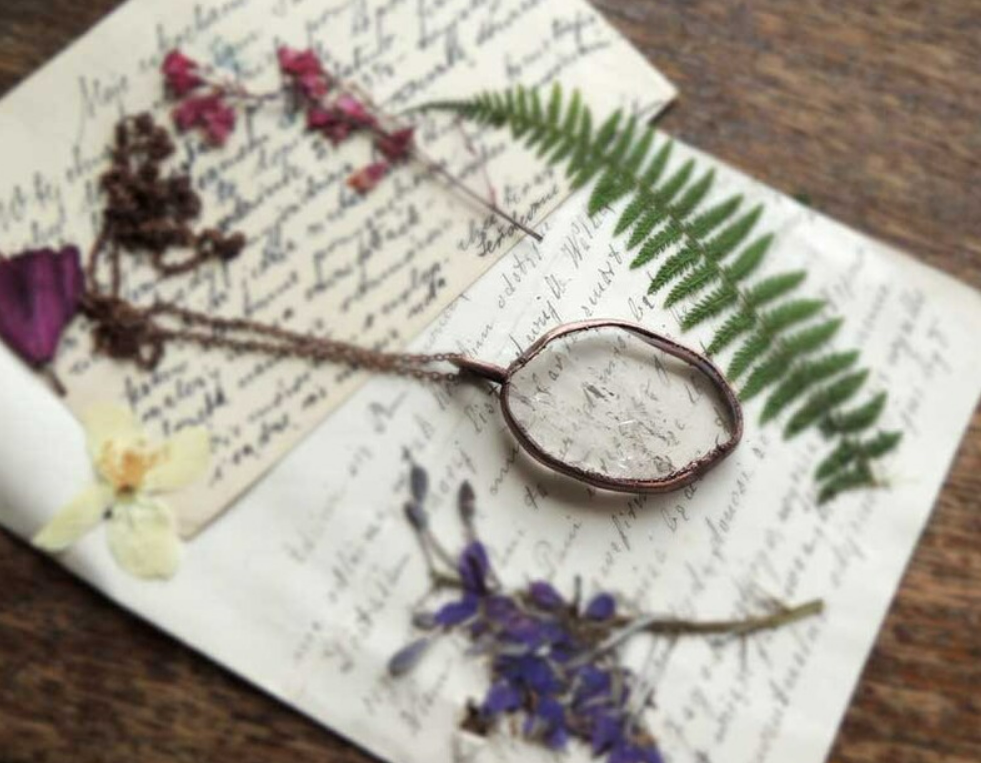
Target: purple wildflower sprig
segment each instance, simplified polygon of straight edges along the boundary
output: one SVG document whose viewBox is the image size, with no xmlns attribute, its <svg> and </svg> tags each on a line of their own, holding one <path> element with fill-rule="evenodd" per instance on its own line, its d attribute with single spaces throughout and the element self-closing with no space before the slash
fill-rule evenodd
<svg viewBox="0 0 981 763">
<path fill-rule="evenodd" d="M 326 139 L 335 147 L 360 134 L 371 137 L 374 158 L 348 176 L 347 185 L 361 195 L 371 192 L 400 164 L 415 161 L 431 174 L 440 177 L 458 192 L 479 204 L 511 226 L 541 241 L 541 236 L 498 206 L 492 190 L 490 200 L 474 191 L 422 151 L 415 142 L 415 127 L 398 124 L 379 109 L 366 94 L 332 74 L 313 50 L 297 50 L 283 46 L 276 53 L 283 86 L 280 90 L 262 94 L 252 93 L 240 83 L 223 81 L 207 67 L 178 50 L 170 51 L 161 65 L 166 95 L 175 103 L 172 114 L 175 124 L 181 132 L 198 131 L 211 146 L 224 146 L 234 129 L 239 109 L 252 109 L 282 100 L 288 110 L 303 113 L 307 130 Z"/>
<path fill-rule="evenodd" d="M 564 750 L 573 739 L 588 745 L 594 756 L 605 757 L 607 763 L 662 763 L 655 737 L 643 721 L 655 688 L 621 661 L 621 646 L 639 634 L 674 637 L 689 635 L 728 635 L 743 636 L 785 625 L 822 612 L 820 600 L 792 608 L 777 606 L 772 613 L 746 619 L 699 622 L 622 612 L 615 595 L 603 591 L 584 599 L 578 578 L 573 596 L 567 599 L 548 581 L 535 581 L 521 589 L 508 591 L 493 570 L 487 549 L 478 537 L 475 525 L 475 495 L 469 483 L 462 484 L 456 501 L 465 536 L 464 550 L 454 559 L 434 536 L 424 505 L 429 486 L 425 470 L 414 465 L 411 475 L 411 498 L 405 505 L 405 515 L 417 535 L 431 578 L 433 592 L 453 590 L 453 598 L 436 609 L 414 612 L 412 624 L 424 634 L 396 653 L 389 662 L 389 673 L 396 677 L 404 676 L 419 664 L 437 638 L 450 633 L 461 633 L 473 643 L 467 654 L 482 657 L 489 667 L 489 688 L 481 700 L 469 702 L 463 728 L 485 736 L 509 718 L 519 718 L 524 737 L 554 750 Z"/>
</svg>

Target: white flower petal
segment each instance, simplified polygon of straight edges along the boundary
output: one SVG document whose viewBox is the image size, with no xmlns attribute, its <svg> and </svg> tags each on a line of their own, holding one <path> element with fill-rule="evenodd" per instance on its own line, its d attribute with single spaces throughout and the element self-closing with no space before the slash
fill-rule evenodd
<svg viewBox="0 0 981 763">
<path fill-rule="evenodd" d="M 139 499 L 135 502 L 116 506 L 107 529 L 109 548 L 120 566 L 137 577 L 166 579 L 174 576 L 180 561 L 180 545 L 175 517 L 169 507 L 158 501 Z"/>
<path fill-rule="evenodd" d="M 159 461 L 149 470 L 142 484 L 144 490 L 152 492 L 166 492 L 180 489 L 202 478 L 206 473 L 210 464 L 210 434 L 206 429 L 199 427 L 190 427 L 180 431 L 159 450 L 157 454 Z"/>
<path fill-rule="evenodd" d="M 33 543 L 36 547 L 52 553 L 64 551 L 100 522 L 113 499 L 113 493 L 108 487 L 100 484 L 93 484 L 80 492 L 74 499 L 61 509 L 49 523 L 43 527 L 33 539 Z"/>
<path fill-rule="evenodd" d="M 124 447 L 140 439 L 141 432 L 133 414 L 128 407 L 113 403 L 102 403 L 89 408 L 81 415 L 81 421 L 87 435 L 88 450 L 94 463 L 98 462 L 103 453 L 105 444 L 111 441 L 119 447 Z"/>
</svg>

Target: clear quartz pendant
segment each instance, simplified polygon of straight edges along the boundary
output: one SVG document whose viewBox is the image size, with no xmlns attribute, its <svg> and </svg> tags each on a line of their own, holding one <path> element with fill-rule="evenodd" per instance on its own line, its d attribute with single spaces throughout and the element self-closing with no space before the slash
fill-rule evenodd
<svg viewBox="0 0 981 763">
<path fill-rule="evenodd" d="M 538 341 L 506 370 L 463 358 L 453 361 L 462 367 L 501 384 L 502 409 L 507 423 L 523 447 L 540 462 L 564 474 L 600 488 L 624 492 L 664 492 L 683 487 L 709 470 L 734 449 L 742 435 L 742 415 L 738 400 L 719 370 L 707 359 L 636 324 L 618 321 L 591 321 L 560 327 Z"/>
</svg>

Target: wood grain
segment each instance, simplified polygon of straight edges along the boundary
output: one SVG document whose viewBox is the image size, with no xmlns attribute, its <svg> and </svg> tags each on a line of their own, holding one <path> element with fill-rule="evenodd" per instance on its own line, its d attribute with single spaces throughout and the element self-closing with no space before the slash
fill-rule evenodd
<svg viewBox="0 0 981 763">
<path fill-rule="evenodd" d="M 815 207 L 876 236 L 908 249 L 924 260 L 981 288 L 981 7 L 976 0 L 880 0 L 874 3 L 768 0 L 597 0 L 598 7 L 682 89 L 681 102 L 663 123 L 666 129 L 789 193 L 806 195 Z M 143 763 L 234 760 L 238 763 L 291 763 L 297 759 L 352 763 L 367 756 L 114 606 L 6 534 L 0 533 L 0 759 L 1 763 L 56 762 Z M 831 758 L 846 763 L 977 763 L 981 755 L 981 413 L 977 413 L 859 686 Z M 5 0 L 0 5 L 0 92 L 4 92 L 116 6 L 118 0 Z"/>
</svg>

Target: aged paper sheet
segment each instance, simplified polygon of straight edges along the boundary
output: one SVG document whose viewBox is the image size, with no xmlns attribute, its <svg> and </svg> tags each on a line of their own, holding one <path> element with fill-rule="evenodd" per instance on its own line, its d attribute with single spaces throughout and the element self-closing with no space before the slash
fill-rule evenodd
<svg viewBox="0 0 981 763">
<path fill-rule="evenodd" d="M 823 617 L 746 641 L 654 641 L 631 656 L 656 678 L 656 706 L 647 717 L 670 763 L 819 763 L 824 760 L 850 695 L 981 390 L 976 337 L 981 329 L 981 298 L 978 293 L 902 254 L 829 220 L 709 158 L 679 145 L 674 162 L 694 155 L 718 170 L 717 199 L 737 190 L 766 205 L 766 225 L 776 232 L 773 267 L 809 269 L 808 289 L 828 295 L 837 311 L 847 316 L 840 345 L 857 346 L 890 400 L 885 426 L 906 431 L 905 445 L 885 463 L 890 489 L 852 495 L 818 509 L 809 478 L 822 445 L 815 434 L 785 444 L 773 430 L 756 426 L 760 404 L 749 405 L 747 437 L 731 458 L 687 493 L 645 498 L 596 494 L 538 469 L 514 448 L 492 399 L 479 387 L 460 387 L 452 395 L 395 378 L 374 378 L 290 453 L 214 527 L 190 544 L 177 579 L 161 586 L 129 580 L 115 568 L 100 532 L 93 533 L 63 560 L 70 568 L 108 596 L 382 758 L 405 763 L 555 759 L 507 738 L 479 744 L 457 731 L 464 702 L 485 692 L 485 677 L 462 641 L 444 640 L 411 677 L 396 682 L 386 676 L 386 660 L 413 636 L 408 614 L 428 587 L 425 567 L 400 509 L 408 491 L 404 450 L 431 471 L 435 529 L 447 539 L 459 531 L 452 500 L 462 478 L 471 480 L 477 494 L 479 527 L 504 578 L 515 585 L 544 576 L 566 591 L 578 574 L 587 588 L 615 589 L 640 609 L 700 618 L 726 617 L 745 612 L 768 596 L 794 603 L 821 596 L 828 605 Z M 622 243 L 612 238 L 613 213 L 589 221 L 579 194 L 548 219 L 545 245 L 519 244 L 435 321 L 413 347 L 463 349 L 500 364 L 557 322 L 598 316 L 629 318 L 676 336 L 676 318 L 645 299 L 646 279 L 625 267 Z M 0 520 L 27 538 L 90 476 L 80 429 L 60 402 L 6 353 L 1 351 Z M 566 760 L 587 761 L 588 751 L 574 747 Z"/>
<path fill-rule="evenodd" d="M 0 129 L 6 145 L 0 191 L 0 234 L 5 252 L 35 244 L 90 243 L 96 238 L 100 200 L 96 187 L 113 125 L 120 115 L 157 107 L 165 120 L 159 62 L 175 46 L 261 93 L 280 87 L 275 52 L 280 45 L 318 48 L 333 74 L 360 86 L 390 115 L 431 100 L 466 96 L 484 88 L 546 85 L 559 79 L 603 112 L 621 105 L 653 115 L 672 99 L 675 90 L 583 0 L 230 0 L 204 4 L 190 0 L 133 0 L 0 104 Z M 222 151 L 202 151 L 195 138 L 183 143 L 179 164 L 190 169 L 205 201 L 206 222 L 248 234 L 247 252 L 227 268 L 215 266 L 159 284 L 152 270 L 131 259 L 125 292 L 139 305 L 160 296 L 228 318 L 242 317 L 382 348 L 400 348 L 518 240 L 511 229 L 419 168 L 398 171 L 366 199 L 345 187 L 346 177 L 370 160 L 369 143 L 355 138 L 338 149 L 304 131 L 302 118 L 289 121 L 273 108 L 248 117 Z M 303 363 L 257 357 L 233 358 L 177 346 L 151 376 L 92 355 L 89 337 L 80 325 L 67 339 L 56 368 L 70 392 L 69 405 L 77 411 L 106 398 L 126 398 L 148 428 L 163 436 L 195 422 L 214 429 L 217 464 L 209 481 L 181 496 L 184 533 L 192 536 L 367 378 L 344 369 L 312 370 Z M 546 170 L 501 134 L 470 143 L 450 119 L 424 123 L 418 135 L 426 153 L 438 158 L 477 193 L 491 195 L 522 223 L 537 224 L 568 194 L 563 173 Z M 489 159 L 495 168 L 491 179 L 481 169 Z"/>
</svg>

